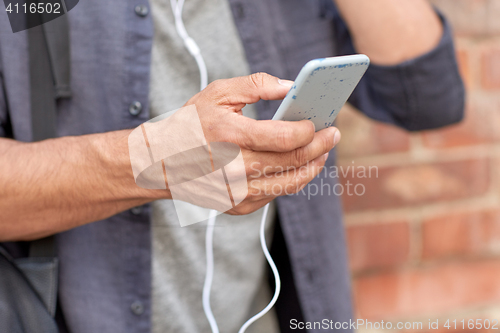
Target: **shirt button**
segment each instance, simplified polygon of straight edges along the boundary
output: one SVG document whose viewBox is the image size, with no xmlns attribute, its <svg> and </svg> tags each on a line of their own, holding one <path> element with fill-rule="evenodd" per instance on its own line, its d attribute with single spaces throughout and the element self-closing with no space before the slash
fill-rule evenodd
<svg viewBox="0 0 500 333">
<path fill-rule="evenodd" d="M 142 206 L 139 206 L 135 207 L 130 210 L 133 215 L 139 215 L 143 212 L 143 208 Z"/>
<path fill-rule="evenodd" d="M 134 116 L 135 116 L 139 115 L 142 111 L 143 108 L 141 103 L 139 101 L 135 101 L 131 103 L 129 107 L 129 113 Z"/>
<path fill-rule="evenodd" d="M 134 314 L 138 316 L 142 315 L 144 312 L 144 307 L 143 303 L 139 301 L 136 301 L 131 304 L 131 309 Z"/>
<path fill-rule="evenodd" d="M 243 5 L 240 3 L 236 3 L 234 7 L 235 16 L 239 19 L 243 19 L 245 17 L 245 13 Z"/>
<path fill-rule="evenodd" d="M 148 15 L 149 11 L 148 7 L 145 5 L 137 5 L 135 8 L 135 12 L 138 16 L 142 17 L 146 17 Z"/>
</svg>

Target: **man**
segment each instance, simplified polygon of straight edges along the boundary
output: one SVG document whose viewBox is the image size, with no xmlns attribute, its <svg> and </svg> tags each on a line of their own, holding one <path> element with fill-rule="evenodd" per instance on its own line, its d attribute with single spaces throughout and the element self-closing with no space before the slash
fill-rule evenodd
<svg viewBox="0 0 500 333">
<path fill-rule="evenodd" d="M 169 1 L 83 1 L 69 13 L 73 98 L 58 101 L 58 134 L 63 138 L 31 143 L 27 33 L 11 34 L 6 15 L 0 17 L 0 49 L 3 86 L 0 107 L 0 241 L 33 240 L 57 233 L 58 256 L 60 260 L 59 318 L 69 332 L 206 332 L 210 329 L 201 309 L 201 289 L 204 275 L 204 227 L 175 228 L 169 191 L 144 190 L 134 184 L 128 157 L 127 137 L 131 130 L 152 117 L 188 103 L 196 105 L 208 141 L 229 141 L 239 144 L 247 164 L 258 161 L 263 169 L 307 165 L 308 178 L 285 177 L 285 183 L 300 187 L 311 181 L 335 184 L 336 179 L 315 178 L 323 164 L 334 165 L 334 154 L 324 159 L 340 138 L 335 128 L 315 133 L 310 122 L 284 123 L 256 121 L 250 118 L 269 119 L 276 109 L 276 103 L 262 101 L 243 110 L 248 117 L 237 114 L 246 105 L 260 100 L 278 100 L 284 97 L 291 84 L 265 74 L 243 76 L 260 71 L 291 80 L 308 59 L 355 52 L 367 54 L 374 63 L 350 100 L 370 117 L 414 130 L 443 126 L 459 121 L 463 115 L 463 86 L 457 70 L 449 25 L 424 0 L 336 0 L 335 2 L 293 0 L 186 0 L 184 18 L 188 32 L 198 43 L 206 60 L 210 80 L 240 76 L 239 78 L 217 81 L 197 95 L 197 67 L 176 35 Z M 340 205 L 337 196 L 318 196 L 310 200 L 303 194 L 280 197 L 274 202 L 269 226 L 274 230 L 273 247 L 282 272 L 284 289 L 277 309 L 254 327 L 255 332 L 287 332 L 291 320 L 344 322 L 353 317 Z M 252 194 L 231 213 L 242 217 L 223 216 L 217 221 L 224 226 L 215 230 L 216 273 L 211 302 L 222 331 L 236 331 L 242 323 L 268 302 L 264 260 L 258 248 L 258 209 L 275 197 Z M 271 173 L 272 182 L 284 181 Z"/>
</svg>

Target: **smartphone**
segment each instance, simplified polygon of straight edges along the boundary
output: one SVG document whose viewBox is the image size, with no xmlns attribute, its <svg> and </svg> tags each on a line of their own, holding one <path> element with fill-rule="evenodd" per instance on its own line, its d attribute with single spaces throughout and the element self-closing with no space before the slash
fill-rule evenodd
<svg viewBox="0 0 500 333">
<path fill-rule="evenodd" d="M 341 109 L 348 99 L 368 68 L 370 61 L 366 55 L 359 54 L 348 56 L 334 57 L 311 60 L 302 68 L 293 85 L 278 109 L 272 120 L 298 121 L 306 119 L 311 120 L 315 125 L 316 131 L 332 126 L 334 121 Z"/>
</svg>

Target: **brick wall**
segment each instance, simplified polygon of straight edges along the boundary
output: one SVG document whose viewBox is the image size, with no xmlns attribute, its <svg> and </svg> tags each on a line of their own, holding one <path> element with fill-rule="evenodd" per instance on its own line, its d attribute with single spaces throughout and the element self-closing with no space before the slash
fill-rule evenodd
<svg viewBox="0 0 500 333">
<path fill-rule="evenodd" d="M 357 318 L 378 321 L 423 321 L 423 331 L 427 331 L 428 321 L 439 319 L 439 328 L 443 331 L 460 331 L 462 327 L 446 329 L 442 327 L 446 319 L 500 319 L 500 0 L 433 0 L 435 4 L 445 13 L 454 25 L 460 66 L 468 89 L 467 112 L 466 120 L 459 125 L 440 130 L 409 134 L 399 129 L 371 121 L 348 106 L 341 114 L 337 124 L 344 136 L 339 148 L 339 166 L 345 168 L 377 166 L 379 174 L 364 178 L 350 172 L 343 180 L 345 185 L 348 180 L 353 185 L 364 184 L 365 192 L 362 196 L 343 194 Z"/>
</svg>

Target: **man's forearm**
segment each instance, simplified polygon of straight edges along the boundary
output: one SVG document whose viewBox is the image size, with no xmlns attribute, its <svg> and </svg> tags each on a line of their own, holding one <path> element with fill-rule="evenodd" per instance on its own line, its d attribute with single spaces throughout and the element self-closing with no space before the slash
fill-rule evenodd
<svg viewBox="0 0 500 333">
<path fill-rule="evenodd" d="M 127 144 L 129 131 L 119 131 L 108 133 L 56 139 L 33 143 L 22 143 L 12 140 L 0 139 L 0 226 L 0 241 L 25 240 L 36 239 L 108 217 L 130 208 L 156 199 L 169 197 L 168 191 L 143 190 L 135 184 L 130 163 Z"/>
<path fill-rule="evenodd" d="M 368 55 L 374 63 L 381 65 L 394 65 L 426 53 L 437 45 L 442 35 L 443 29 L 439 18 L 427 0 L 334 0 L 349 28 L 357 51 Z"/>
</svg>

